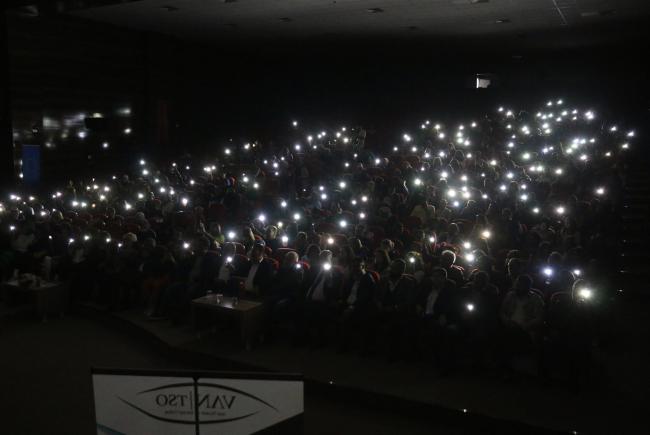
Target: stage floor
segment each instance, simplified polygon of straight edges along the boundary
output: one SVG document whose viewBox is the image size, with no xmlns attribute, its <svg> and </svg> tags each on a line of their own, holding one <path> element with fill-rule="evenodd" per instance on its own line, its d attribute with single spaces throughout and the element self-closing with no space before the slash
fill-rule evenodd
<svg viewBox="0 0 650 435">
<path fill-rule="evenodd" d="M 90 367 L 140 368 L 147 369 L 208 369 L 223 370 L 227 368 L 211 358 L 200 363 L 182 361 L 147 339 L 113 321 L 108 322 L 96 316 L 73 316 L 52 319 L 47 323 L 42 323 L 30 316 L 9 319 L 0 317 L 0 415 L 2 419 L 2 435 L 79 435 L 96 433 Z M 400 432 L 411 435 L 463 435 L 482 432 L 469 432 L 461 421 L 441 420 L 426 414 L 416 415 L 379 411 L 373 402 L 353 403 L 347 398 L 305 391 L 305 434 L 316 435 L 349 434 L 362 435 L 393 435 Z"/>
<path fill-rule="evenodd" d="M 536 377 L 523 375 L 511 382 L 506 382 L 494 375 L 475 373 L 468 369 L 445 377 L 440 377 L 430 365 L 419 362 L 389 362 L 380 356 L 362 357 L 354 353 L 337 354 L 331 346 L 315 350 L 292 347 L 287 339 L 275 339 L 271 344 L 261 344 L 248 351 L 238 345 L 236 331 L 223 337 L 213 333 L 203 333 L 200 338 L 191 326 L 172 326 L 168 321 L 150 321 L 138 311 L 127 311 L 110 315 L 122 320 L 155 339 L 170 350 L 207 361 L 213 358 L 221 364 L 231 364 L 234 369 L 302 373 L 306 381 L 325 389 L 330 388 L 353 394 L 358 393 L 367 400 L 397 401 L 405 408 L 427 405 L 433 410 L 470 415 L 482 417 L 505 423 L 504 428 L 511 424 L 520 424 L 567 433 L 636 433 L 642 425 L 647 407 L 637 394 L 614 390 L 604 385 L 593 385 L 589 390 L 577 392 L 558 382 L 543 386 Z M 529 434 L 534 428 L 521 426 Z"/>
</svg>

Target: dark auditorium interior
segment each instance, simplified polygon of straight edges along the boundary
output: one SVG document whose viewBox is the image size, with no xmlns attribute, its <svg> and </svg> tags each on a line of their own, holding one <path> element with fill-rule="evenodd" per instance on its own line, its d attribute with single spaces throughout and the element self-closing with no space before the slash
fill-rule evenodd
<svg viewBox="0 0 650 435">
<path fill-rule="evenodd" d="M 650 244 L 650 61 L 650 1 L 636 0 L 4 0 L 0 31 L 0 415 L 3 434 L 492 434 L 647 434 L 650 397 L 650 302 L 647 248 Z"/>
</svg>

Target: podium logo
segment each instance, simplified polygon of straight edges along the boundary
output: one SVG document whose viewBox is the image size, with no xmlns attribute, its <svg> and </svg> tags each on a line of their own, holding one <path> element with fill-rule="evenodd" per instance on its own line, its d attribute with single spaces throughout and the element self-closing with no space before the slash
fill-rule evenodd
<svg viewBox="0 0 650 435">
<path fill-rule="evenodd" d="M 119 400 L 143 414 L 153 419 L 172 423 L 187 424 L 218 424 L 246 419 L 265 411 L 279 412 L 277 408 L 253 394 L 228 386 L 217 384 L 200 382 L 202 383 L 181 383 L 164 385 L 139 392 L 128 398 L 118 397 Z"/>
</svg>

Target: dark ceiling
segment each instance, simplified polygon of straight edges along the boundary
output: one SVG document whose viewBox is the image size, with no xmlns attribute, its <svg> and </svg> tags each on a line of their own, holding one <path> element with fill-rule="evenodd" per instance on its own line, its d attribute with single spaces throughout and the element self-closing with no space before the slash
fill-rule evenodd
<svg viewBox="0 0 650 435">
<path fill-rule="evenodd" d="M 648 28 L 645 24 L 650 16 L 650 1 L 646 0 L 135 0 L 75 0 L 71 1 L 41 2 L 41 15 L 46 8 L 50 13 L 67 14 L 135 29 L 166 34 L 186 40 L 212 43 L 251 42 L 262 44 L 275 41 L 379 40 L 383 38 L 395 41 L 443 41 L 475 44 L 492 49 L 546 49 L 597 46 L 633 41 L 647 43 Z M 31 13 L 39 13 L 38 7 L 32 7 Z"/>
</svg>

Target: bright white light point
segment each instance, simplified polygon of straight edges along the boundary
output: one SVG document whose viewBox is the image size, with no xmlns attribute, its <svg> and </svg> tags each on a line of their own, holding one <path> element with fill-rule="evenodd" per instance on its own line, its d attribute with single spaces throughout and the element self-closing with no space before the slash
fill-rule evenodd
<svg viewBox="0 0 650 435">
<path fill-rule="evenodd" d="M 626 143 L 622 144 L 621 148 L 624 149 L 628 149 L 629 147 L 630 146 Z"/>
<path fill-rule="evenodd" d="M 255 189 L 258 189 L 259 187 L 259 185 L 256 181 L 253 185 L 254 190 Z"/>
<path fill-rule="evenodd" d="M 532 209 L 533 213 L 538 214 L 540 210 L 538 209 L 540 208 L 536 207 Z"/>
<path fill-rule="evenodd" d="M 456 191 L 454 189 L 450 189 L 447 191 L 447 195 L 452 198 L 454 198 L 456 195 Z"/>
<path fill-rule="evenodd" d="M 293 218 L 295 220 L 300 220 L 301 216 L 299 213 L 294 213 Z"/>
<path fill-rule="evenodd" d="M 488 199 L 488 195 L 486 194 L 482 194 L 482 199 Z"/>
<path fill-rule="evenodd" d="M 581 275 L 581 270 L 579 269 L 574 269 L 573 272 L 574 275 L 579 276 Z"/>
<path fill-rule="evenodd" d="M 553 275 L 553 270 L 550 268 L 549 267 L 545 267 L 543 270 L 544 275 L 547 275 L 545 276 L 549 277 Z"/>
<path fill-rule="evenodd" d="M 346 187 L 346 183 L 344 181 L 340 181 L 342 182 L 339 182 L 339 186 L 342 190 L 343 189 Z"/>
<path fill-rule="evenodd" d="M 244 176 L 242 180 L 244 183 L 248 183 L 249 182 L 249 178 L 248 176 Z"/>
<path fill-rule="evenodd" d="M 473 253 L 469 253 L 465 255 L 465 259 L 469 262 L 471 263 L 472 262 L 475 260 L 475 255 Z"/>
<path fill-rule="evenodd" d="M 125 130 L 124 128 L 124 133 L 128 135 L 129 134 L 132 132 L 131 128 L 126 128 Z"/>
<path fill-rule="evenodd" d="M 414 181 L 414 183 L 416 186 L 420 186 L 422 183 L 422 181 L 418 178 L 417 177 Z"/>
<path fill-rule="evenodd" d="M 298 121 L 295 121 L 295 119 L 292 123 L 293 126 L 296 127 L 298 126 Z"/>
<path fill-rule="evenodd" d="M 526 160 L 530 159 L 530 153 L 524 153 L 522 156 L 523 159 Z"/>
<path fill-rule="evenodd" d="M 488 230 L 484 230 L 481 234 L 482 237 L 486 239 L 489 239 L 491 236 L 491 232 Z"/>
<path fill-rule="evenodd" d="M 103 142 L 102 146 L 105 150 L 106 149 L 109 147 L 109 143 L 107 142 Z"/>
<path fill-rule="evenodd" d="M 439 139 L 443 139 L 445 138 L 445 134 L 443 133 L 439 133 L 438 137 Z"/>
<path fill-rule="evenodd" d="M 349 167 L 349 163 L 347 162 L 345 162 L 344 165 L 344 167 L 348 168 Z"/>
<path fill-rule="evenodd" d="M 508 179 L 512 179 L 514 176 L 515 175 L 511 172 L 510 172 L 506 174 L 506 176 Z"/>
<path fill-rule="evenodd" d="M 526 194 L 522 194 L 520 197 L 521 200 L 523 201 L 527 201 L 528 199 L 528 195 Z"/>
<path fill-rule="evenodd" d="M 627 134 L 628 137 L 633 137 L 635 136 L 635 132 L 633 131 L 629 131 Z"/>
<path fill-rule="evenodd" d="M 360 219 L 364 219 L 366 218 L 366 214 L 364 212 L 360 212 L 362 213 L 359 213 L 359 217 Z"/>
<path fill-rule="evenodd" d="M 430 236 L 429 238 L 429 242 L 432 243 L 436 242 L 435 241 L 435 237 L 434 236 Z"/>
<path fill-rule="evenodd" d="M 189 249 L 190 248 L 190 244 L 188 242 L 184 242 L 183 244 L 183 248 L 185 249 Z"/>
<path fill-rule="evenodd" d="M 562 168 L 558 168 L 555 170 L 555 174 L 560 175 L 564 172 L 563 171 Z"/>
<path fill-rule="evenodd" d="M 229 231 L 227 234 L 227 235 L 230 240 L 234 239 L 236 235 L 234 231 Z"/>
<path fill-rule="evenodd" d="M 342 229 L 343 228 L 347 227 L 347 222 L 345 220 L 341 220 L 339 223 L 339 225 Z"/>
<path fill-rule="evenodd" d="M 556 213 L 560 214 L 561 215 L 565 213 L 565 208 L 562 206 L 560 206 L 556 208 Z"/>
<path fill-rule="evenodd" d="M 321 195 L 321 199 L 323 200 L 327 199 L 327 195 L 326 193 L 322 193 Z"/>
<path fill-rule="evenodd" d="M 411 148 L 411 150 L 413 153 L 417 152 L 417 146 L 416 148 L 415 146 Z"/>
<path fill-rule="evenodd" d="M 414 257 L 409 257 L 409 262 L 412 264 L 416 262 L 414 261 L 416 261 Z"/>
<path fill-rule="evenodd" d="M 379 165 L 381 162 L 382 161 L 378 158 L 376 158 L 375 161 L 375 165 Z"/>
<path fill-rule="evenodd" d="M 600 187 L 596 189 L 596 194 L 599 195 L 603 195 L 605 193 L 605 189 L 602 187 Z"/>
<path fill-rule="evenodd" d="M 364 196 L 361 197 L 362 202 L 366 202 L 368 201 L 368 197 L 364 195 Z"/>
<path fill-rule="evenodd" d="M 590 299 L 593 295 L 593 293 L 591 289 L 587 288 L 583 288 L 578 291 L 579 296 L 583 299 Z"/>
<path fill-rule="evenodd" d="M 493 159 L 494 160 L 492 160 L 488 163 L 493 166 L 496 166 L 497 165 L 497 161 Z"/>
<path fill-rule="evenodd" d="M 187 206 L 189 202 L 188 198 L 183 198 L 182 197 L 181 202 L 183 206 Z"/>
<path fill-rule="evenodd" d="M 406 142 L 410 142 L 412 139 L 410 135 L 406 134 L 405 135 L 404 133 L 403 138 Z"/>
<path fill-rule="evenodd" d="M 503 184 L 499 186 L 499 189 L 502 191 L 506 191 L 507 189 L 506 185 L 503 185 Z"/>
</svg>

